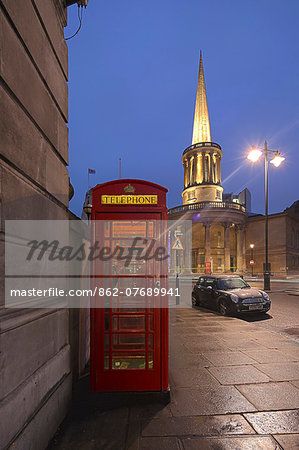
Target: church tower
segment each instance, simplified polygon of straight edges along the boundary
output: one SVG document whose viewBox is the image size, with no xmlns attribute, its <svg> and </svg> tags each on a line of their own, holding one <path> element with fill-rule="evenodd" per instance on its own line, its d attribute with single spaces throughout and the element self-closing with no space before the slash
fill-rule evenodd
<svg viewBox="0 0 299 450">
<path fill-rule="evenodd" d="M 211 141 L 210 123 L 209 118 L 203 66 L 202 54 L 200 51 L 200 60 L 195 109 L 193 129 L 192 145 L 183 152 L 182 161 L 184 168 L 184 189 L 182 193 L 183 200 L 183 204 L 188 204 L 206 201 L 222 201 L 222 195 L 223 189 L 221 185 L 221 165 L 222 151 L 220 145 L 216 144 Z"/>
</svg>

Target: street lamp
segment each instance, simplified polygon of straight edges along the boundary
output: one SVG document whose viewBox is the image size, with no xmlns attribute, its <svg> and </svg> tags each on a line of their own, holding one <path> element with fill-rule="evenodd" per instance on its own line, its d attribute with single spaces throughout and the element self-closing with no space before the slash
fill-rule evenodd
<svg viewBox="0 0 299 450">
<path fill-rule="evenodd" d="M 83 209 L 83 210 L 87 216 L 88 223 L 89 223 L 92 210 L 92 205 L 90 201 L 89 196 L 88 196 L 84 204 Z"/>
<path fill-rule="evenodd" d="M 250 262 L 252 270 L 252 278 L 253 276 L 253 267 L 254 263 L 253 256 L 253 252 L 254 244 L 250 244 L 251 254 L 250 258 Z"/>
<path fill-rule="evenodd" d="M 278 168 L 285 159 L 278 151 L 268 149 L 267 141 L 266 140 L 262 149 L 253 146 L 251 151 L 248 153 L 247 158 L 252 162 L 258 161 L 262 154 L 264 154 L 265 166 L 265 253 L 266 261 L 264 265 L 264 290 L 270 290 L 270 267 L 268 255 L 268 153 L 272 153 L 273 157 L 269 162 Z"/>
</svg>

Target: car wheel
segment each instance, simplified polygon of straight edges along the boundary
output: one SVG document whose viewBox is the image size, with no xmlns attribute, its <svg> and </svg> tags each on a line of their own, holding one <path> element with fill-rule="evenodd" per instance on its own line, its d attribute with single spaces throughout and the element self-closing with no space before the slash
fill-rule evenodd
<svg viewBox="0 0 299 450">
<path fill-rule="evenodd" d="M 220 314 L 224 316 L 227 315 L 227 307 L 224 300 L 220 300 L 219 304 L 218 305 L 218 309 Z"/>
</svg>

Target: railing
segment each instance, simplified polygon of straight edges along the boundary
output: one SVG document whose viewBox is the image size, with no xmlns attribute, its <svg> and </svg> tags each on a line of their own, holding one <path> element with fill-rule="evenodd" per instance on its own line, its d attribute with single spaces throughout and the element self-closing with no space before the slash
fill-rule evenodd
<svg viewBox="0 0 299 450">
<path fill-rule="evenodd" d="M 184 150 L 183 155 L 187 152 L 194 149 L 204 147 L 213 147 L 218 149 L 221 150 L 221 146 L 219 144 L 212 142 L 203 142 L 201 143 L 197 143 L 192 145 L 188 147 Z"/>
<path fill-rule="evenodd" d="M 181 212 L 186 212 L 194 210 L 198 210 L 221 209 L 232 209 L 237 210 L 243 212 L 245 212 L 245 208 L 244 206 L 237 203 L 232 202 L 210 201 L 201 201 L 203 202 L 199 202 L 188 205 L 184 205 L 172 208 L 167 211 L 169 215 Z"/>
</svg>

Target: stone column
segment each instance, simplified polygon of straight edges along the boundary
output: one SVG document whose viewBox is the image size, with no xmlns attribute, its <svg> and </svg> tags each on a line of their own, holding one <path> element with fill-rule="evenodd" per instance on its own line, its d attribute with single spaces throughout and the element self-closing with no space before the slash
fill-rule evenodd
<svg viewBox="0 0 299 450">
<path fill-rule="evenodd" d="M 217 156 L 215 152 L 213 155 L 213 182 L 216 183 L 217 183 Z"/>
<path fill-rule="evenodd" d="M 195 154 L 193 157 L 193 183 L 191 184 L 195 184 L 197 181 L 197 158 Z"/>
<path fill-rule="evenodd" d="M 194 158 L 192 156 L 189 161 L 189 167 L 190 165 L 189 174 L 189 185 L 192 186 L 193 184 L 193 162 Z"/>
<path fill-rule="evenodd" d="M 219 174 L 220 159 L 218 154 L 215 154 L 215 171 L 216 183 L 218 184 L 220 183 Z"/>
<path fill-rule="evenodd" d="M 182 236 L 184 247 L 184 251 L 182 251 L 183 257 L 183 268 L 182 272 L 190 274 L 192 272 L 191 267 L 192 269 L 192 224 L 190 220 L 188 220 L 184 222 L 183 230 L 182 230 L 184 235 Z"/>
<path fill-rule="evenodd" d="M 246 244 L 245 240 L 246 242 L 245 235 L 246 237 L 245 228 L 244 226 L 243 231 L 243 237 L 242 242 L 243 240 L 242 254 L 243 258 L 242 259 L 243 271 L 246 271 Z"/>
<path fill-rule="evenodd" d="M 224 271 L 226 272 L 230 272 L 230 224 L 223 224 L 224 230 Z"/>
<path fill-rule="evenodd" d="M 170 262 L 171 272 L 174 273 L 175 273 L 176 267 L 176 256 L 175 254 L 176 252 L 172 250 L 170 250 Z M 174 232 L 173 230 L 170 230 L 170 245 L 172 245 L 175 239 Z M 173 224 L 173 221 L 172 222 Z"/>
<path fill-rule="evenodd" d="M 217 183 L 221 184 L 221 158 L 218 154 L 217 161 L 217 181 L 218 179 Z"/>
<path fill-rule="evenodd" d="M 184 163 L 184 187 L 186 188 L 188 185 L 188 160 L 185 160 Z"/>
<path fill-rule="evenodd" d="M 242 272 L 243 272 L 243 232 L 243 228 L 240 226 L 238 226 L 237 233 L 237 271 Z"/>
<path fill-rule="evenodd" d="M 211 153 L 209 155 L 209 180 L 212 184 L 213 182 L 213 157 Z"/>
<path fill-rule="evenodd" d="M 204 223 L 205 231 L 205 262 L 211 262 L 211 251 L 210 234 L 210 230 L 211 224 L 209 223 Z"/>
<path fill-rule="evenodd" d="M 208 181 L 206 179 L 206 166 L 207 162 L 206 159 L 206 155 L 203 151 L 202 156 L 203 154 L 202 159 L 202 160 L 203 165 L 202 163 L 203 170 L 202 168 L 203 172 L 203 182 L 204 182 Z"/>
<path fill-rule="evenodd" d="M 197 175 L 196 180 L 197 184 L 198 184 L 202 183 L 203 179 L 203 175 L 202 170 L 203 172 L 202 154 L 197 154 Z"/>
</svg>

